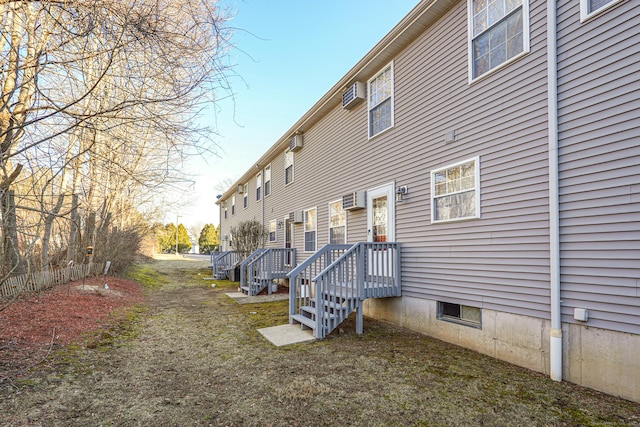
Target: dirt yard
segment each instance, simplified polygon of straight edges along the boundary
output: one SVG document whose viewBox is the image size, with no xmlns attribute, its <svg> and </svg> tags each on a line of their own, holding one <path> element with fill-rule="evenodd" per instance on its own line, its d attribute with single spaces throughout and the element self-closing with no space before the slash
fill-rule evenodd
<svg viewBox="0 0 640 427">
<path fill-rule="evenodd" d="M 384 323 L 365 318 L 364 335 L 355 334 L 355 322 L 349 321 L 323 341 L 275 348 L 256 329 L 287 323 L 287 301 L 240 305 L 224 294 L 236 290 L 237 283 L 209 281 L 208 259 L 195 260 L 171 255 L 137 268 L 131 275 L 145 286 L 144 301 L 137 284 L 114 279 L 108 293 L 100 280 L 79 296 L 90 298 L 79 305 L 79 314 L 60 307 L 76 298 L 77 284 L 65 295 L 65 287 L 46 294 L 18 301 L 23 317 L 10 317 L 12 307 L 0 313 L 0 340 L 0 425 L 5 426 L 618 426 L 640 426 L 640 405 L 566 383 L 556 383 L 541 375 Z M 75 323 L 65 316 L 74 316 L 84 327 L 71 333 L 69 325 Z M 15 322 L 42 324 L 31 329 L 24 325 L 16 330 Z M 115 314 L 107 318 L 103 313 L 115 310 Z"/>
</svg>

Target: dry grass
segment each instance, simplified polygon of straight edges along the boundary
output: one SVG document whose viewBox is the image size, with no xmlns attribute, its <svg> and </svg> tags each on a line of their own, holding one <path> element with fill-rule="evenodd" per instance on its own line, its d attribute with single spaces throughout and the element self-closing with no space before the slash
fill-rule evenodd
<svg viewBox="0 0 640 427">
<path fill-rule="evenodd" d="M 158 426 L 462 426 L 640 426 L 640 405 L 566 383 L 556 383 L 539 374 L 372 319 L 365 319 L 365 333 L 357 336 L 353 318 L 323 341 L 277 348 L 265 341 L 255 328 L 284 324 L 287 320 L 287 301 L 240 305 L 223 294 L 237 289 L 237 283 L 219 282 L 212 288 L 206 261 L 188 261 L 174 256 L 155 263 L 143 277 L 164 277 L 162 286 L 149 292 L 148 309 L 137 321 L 137 334 L 118 347 L 77 347 L 75 356 L 57 364 L 55 370 L 39 374 L 18 387 L 8 386 L 0 389 L 0 411 L 5 425 L 85 426 L 89 425 Z"/>
</svg>

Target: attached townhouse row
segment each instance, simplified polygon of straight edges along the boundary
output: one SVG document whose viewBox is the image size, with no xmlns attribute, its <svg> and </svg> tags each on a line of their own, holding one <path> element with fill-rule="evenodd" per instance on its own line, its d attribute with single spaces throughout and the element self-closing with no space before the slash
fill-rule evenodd
<svg viewBox="0 0 640 427">
<path fill-rule="evenodd" d="M 640 402 L 640 129 L 640 4 L 633 0 L 423 0 L 248 169 L 219 199 L 223 250 L 233 250 L 232 227 L 245 220 L 259 220 L 268 232 L 266 248 L 295 247 L 297 265 L 328 244 L 354 244 L 360 242 L 397 242 L 401 248 L 400 269 L 401 297 L 365 300 L 364 313 L 551 376 Z"/>
</svg>

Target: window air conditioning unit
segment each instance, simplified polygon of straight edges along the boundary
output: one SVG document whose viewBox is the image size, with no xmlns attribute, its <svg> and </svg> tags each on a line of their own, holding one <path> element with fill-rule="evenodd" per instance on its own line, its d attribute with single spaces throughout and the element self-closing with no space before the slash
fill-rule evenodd
<svg viewBox="0 0 640 427">
<path fill-rule="evenodd" d="M 304 222 L 304 212 L 300 210 L 301 211 L 295 211 L 290 213 L 289 216 L 289 221 L 293 223 L 300 223 Z"/>
<path fill-rule="evenodd" d="M 291 151 L 296 152 L 300 150 L 303 146 L 303 135 L 301 134 L 295 134 L 291 139 L 289 144 L 289 148 Z"/>
<path fill-rule="evenodd" d="M 342 199 L 343 205 L 343 210 L 351 210 L 362 209 L 366 207 L 366 191 L 356 191 L 351 193 L 344 195 Z"/>
<path fill-rule="evenodd" d="M 343 93 L 342 98 L 342 108 L 347 109 L 351 109 L 361 101 L 365 99 L 365 84 L 362 82 L 356 82 L 351 86 Z"/>
<path fill-rule="evenodd" d="M 237 189 L 237 193 L 242 194 L 244 191 L 244 185 L 238 185 Z"/>
</svg>

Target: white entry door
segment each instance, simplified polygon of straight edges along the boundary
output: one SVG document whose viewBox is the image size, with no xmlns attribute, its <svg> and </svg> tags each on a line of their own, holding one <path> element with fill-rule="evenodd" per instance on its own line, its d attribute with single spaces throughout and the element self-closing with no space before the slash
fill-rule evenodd
<svg viewBox="0 0 640 427">
<path fill-rule="evenodd" d="M 368 241 L 373 242 L 395 242 L 395 185 L 392 181 L 392 183 L 377 187 L 367 190 L 367 215 Z"/>
<path fill-rule="evenodd" d="M 367 190 L 367 211 L 368 241 L 384 243 L 387 242 L 395 242 L 395 184 L 391 183 L 382 186 Z M 367 256 L 367 273 L 370 278 L 375 277 L 388 277 L 392 275 L 393 267 L 393 257 L 386 247 L 377 249 L 369 249 Z"/>
<path fill-rule="evenodd" d="M 283 220 L 284 232 L 285 236 L 284 237 L 284 248 L 288 249 L 293 248 L 294 223 L 289 220 L 289 216 L 286 214 Z M 285 261 L 285 265 L 291 266 L 293 261 L 291 253 L 287 252 Z"/>
</svg>

